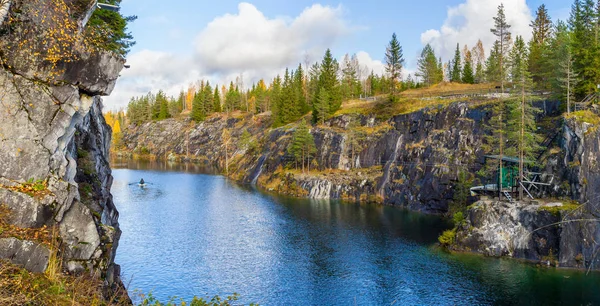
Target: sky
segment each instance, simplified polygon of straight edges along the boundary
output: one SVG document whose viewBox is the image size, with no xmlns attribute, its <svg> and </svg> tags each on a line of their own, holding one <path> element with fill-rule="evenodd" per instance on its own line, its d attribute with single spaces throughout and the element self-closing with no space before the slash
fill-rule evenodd
<svg viewBox="0 0 600 306">
<path fill-rule="evenodd" d="M 360 63 L 366 70 L 383 74 L 385 49 L 393 33 L 396 33 L 403 50 L 405 61 L 404 77 L 415 72 L 418 57 L 424 45 L 430 43 L 438 55 L 446 62 L 452 58 L 457 42 L 462 48 L 466 44 L 471 49 L 480 38 L 487 51 L 495 39 L 490 30 L 500 2 L 504 4 L 508 21 L 512 26 L 513 35 L 521 35 L 528 40 L 531 36 L 530 23 L 536 10 L 541 4 L 545 4 L 553 21 L 568 18 L 573 0 L 351 0 L 344 1 L 274 0 L 249 0 L 245 2 L 229 0 L 196 1 L 122 0 L 121 14 L 139 16 L 129 27 L 137 43 L 127 56 L 127 64 L 132 67 L 123 71 L 112 94 L 104 99 L 105 110 L 125 108 L 130 98 L 163 89 L 168 95 L 177 96 L 180 91 L 201 79 L 209 80 L 213 85 L 227 83 L 242 75 L 246 87 L 262 78 L 269 81 L 287 67 L 294 68 L 300 63 L 320 61 L 326 49 L 330 48 L 334 56 L 340 60 L 347 54 L 356 54 Z"/>
</svg>

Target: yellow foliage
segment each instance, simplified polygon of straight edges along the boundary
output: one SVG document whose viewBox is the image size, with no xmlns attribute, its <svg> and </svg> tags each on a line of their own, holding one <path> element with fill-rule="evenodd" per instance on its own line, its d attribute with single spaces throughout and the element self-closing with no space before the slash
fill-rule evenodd
<svg viewBox="0 0 600 306">
<path fill-rule="evenodd" d="M 113 132 L 113 134 L 116 134 L 121 133 L 121 129 L 120 124 L 118 120 L 116 120 L 112 128 Z"/>
</svg>

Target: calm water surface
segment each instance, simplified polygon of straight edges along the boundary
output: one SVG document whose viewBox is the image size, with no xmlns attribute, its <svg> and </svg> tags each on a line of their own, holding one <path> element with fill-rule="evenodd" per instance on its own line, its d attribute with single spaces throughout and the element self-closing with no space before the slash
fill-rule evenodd
<svg viewBox="0 0 600 306">
<path fill-rule="evenodd" d="M 130 282 L 130 290 L 152 291 L 153 295 L 164 301 L 175 295 L 188 300 L 194 296 L 226 295 L 236 292 L 240 294 L 242 303 L 256 302 L 265 305 L 506 305 L 600 304 L 600 274 L 586 275 L 580 272 L 538 268 L 508 260 L 489 259 L 470 255 L 450 255 L 435 248 L 436 237 L 449 225 L 441 219 L 388 207 L 342 203 L 335 201 L 310 201 L 271 196 L 231 183 L 222 177 L 196 173 L 202 169 L 163 164 L 112 164 L 117 167 L 126 167 L 131 169 L 115 169 L 112 192 L 119 211 L 122 234 L 116 260 L 121 265 L 125 280 Z M 142 189 L 134 183 L 143 178 L 150 184 Z"/>
</svg>

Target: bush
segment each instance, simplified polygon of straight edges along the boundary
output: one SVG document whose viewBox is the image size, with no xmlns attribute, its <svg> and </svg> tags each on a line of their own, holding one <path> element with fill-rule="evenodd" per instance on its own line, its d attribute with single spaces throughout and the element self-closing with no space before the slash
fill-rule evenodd
<svg viewBox="0 0 600 306">
<path fill-rule="evenodd" d="M 465 220 L 465 218 L 463 212 L 459 211 L 460 212 L 456 212 L 453 216 L 453 221 L 455 226 L 458 226 L 462 224 Z"/>
<path fill-rule="evenodd" d="M 441 236 L 438 239 L 441 245 L 446 247 L 450 246 L 454 243 L 456 235 L 456 228 L 449 230 L 443 232 Z"/>
</svg>

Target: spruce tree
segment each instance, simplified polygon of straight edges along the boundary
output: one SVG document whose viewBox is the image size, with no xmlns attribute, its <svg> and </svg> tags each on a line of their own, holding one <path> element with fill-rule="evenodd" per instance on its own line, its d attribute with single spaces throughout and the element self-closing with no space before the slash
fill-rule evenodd
<svg viewBox="0 0 600 306">
<path fill-rule="evenodd" d="M 323 96 L 320 94 L 321 90 L 326 92 L 328 99 L 327 103 L 322 103 L 321 101 L 317 101 L 318 108 L 313 101 L 313 119 L 316 123 L 320 117 L 322 119 L 336 112 L 341 106 L 341 101 L 342 101 L 339 87 L 338 74 L 339 66 L 337 62 L 333 57 L 330 50 L 328 48 L 320 66 L 320 72 L 318 82 L 319 93 L 317 96 L 317 100 Z M 326 104 L 327 108 L 323 108 Z"/>
<path fill-rule="evenodd" d="M 391 83 L 391 93 L 394 94 L 396 93 L 396 85 L 401 76 L 404 61 L 402 48 L 398 41 L 395 33 L 393 33 L 392 38 L 389 43 L 386 49 L 385 59 L 386 65 L 386 72 L 389 74 Z"/>
<path fill-rule="evenodd" d="M 569 25 L 572 32 L 572 47 L 574 63 L 574 70 L 579 76 L 579 82 L 575 89 L 577 95 L 581 100 L 587 95 L 595 92 L 600 81 L 600 43 L 598 35 L 599 23 L 599 18 L 598 7 L 593 0 L 576 0 L 573 6 L 569 21 Z"/>
<path fill-rule="evenodd" d="M 205 114 L 203 102 L 203 93 L 201 92 L 196 93 L 196 94 L 193 99 L 192 106 L 192 110 L 190 114 L 191 119 L 197 122 L 202 122 L 205 118 Z"/>
<path fill-rule="evenodd" d="M 497 50 L 499 75 L 500 79 L 502 92 L 504 92 L 504 83 L 506 79 L 506 73 L 505 68 L 507 55 L 510 48 L 511 40 L 511 34 L 510 30 L 511 26 L 507 22 L 504 10 L 504 6 L 502 3 L 498 8 L 497 16 L 493 18 L 494 20 L 495 27 L 490 30 L 497 38 Z"/>
<path fill-rule="evenodd" d="M 435 54 L 429 43 L 423 49 L 417 63 L 418 70 L 416 75 L 420 78 L 425 86 L 430 86 L 435 84 L 441 82 L 442 76 L 442 72 Z"/>
<path fill-rule="evenodd" d="M 311 133 L 305 120 L 302 120 L 301 122 L 294 132 L 292 137 L 292 141 L 288 148 L 288 153 L 292 155 L 297 165 L 299 160 L 301 163 L 303 173 L 305 170 L 305 164 L 309 165 L 308 166 L 308 171 L 310 171 L 310 157 L 316 153 L 316 147 L 314 142 L 314 138 Z"/>
<path fill-rule="evenodd" d="M 464 55 L 465 59 L 464 60 L 464 65 L 462 73 L 462 82 L 465 83 L 470 84 L 474 84 L 475 82 L 475 78 L 473 70 L 471 51 L 467 50 Z"/>
<path fill-rule="evenodd" d="M 570 114 L 571 107 L 571 103 L 575 98 L 574 90 L 578 82 L 578 75 L 574 69 L 574 61 L 572 49 L 572 36 L 569 31 L 567 25 L 563 22 L 559 20 L 555 27 L 550 44 L 551 53 L 549 57 L 550 65 L 549 65 L 552 72 L 552 87 L 559 97 L 567 100 L 567 113 Z"/>
<path fill-rule="evenodd" d="M 214 90 L 213 99 L 213 111 L 216 112 L 222 112 L 221 102 L 221 98 L 219 92 L 219 86 L 217 85 Z"/>
<path fill-rule="evenodd" d="M 524 176 L 524 164 L 525 160 L 535 160 L 534 153 L 539 150 L 536 122 L 535 117 L 537 109 L 533 107 L 529 98 L 529 91 L 533 88 L 533 83 L 531 75 L 529 71 L 528 57 L 528 51 L 522 36 L 517 36 L 511 54 L 510 60 L 512 81 L 519 89 L 521 94 L 521 98 L 511 103 L 510 112 L 507 119 L 508 123 L 507 128 L 507 132 L 509 143 L 514 143 L 514 151 L 516 151 L 519 157 L 519 182 Z M 523 200 L 523 187 L 519 185 L 519 200 Z"/>
<path fill-rule="evenodd" d="M 539 89 L 550 89 L 548 79 L 551 73 L 548 58 L 550 52 L 549 47 L 550 38 L 552 34 L 552 23 L 545 5 L 541 5 L 536 12 L 536 19 L 529 25 L 532 29 L 532 38 L 529 43 L 529 57 L 528 61 L 529 65 L 528 69 L 532 76 L 535 87 Z"/>
<path fill-rule="evenodd" d="M 453 82 L 460 83 L 462 79 L 461 76 L 462 69 L 461 66 L 461 54 L 458 42 L 457 45 L 454 58 L 452 61 L 452 69 L 450 77 L 451 82 Z"/>
<path fill-rule="evenodd" d="M 329 108 L 330 98 L 329 93 L 326 89 L 322 88 L 319 92 L 316 100 L 313 104 L 313 120 L 316 124 L 320 121 L 323 125 L 327 116 L 327 111 Z"/>
<path fill-rule="evenodd" d="M 509 48 L 511 40 L 510 25 L 507 23 L 504 11 L 504 7 L 502 3 L 498 8 L 498 12 L 496 17 L 494 17 L 495 27 L 490 30 L 497 38 L 495 46 L 498 48 L 498 62 L 502 93 L 504 93 L 505 71 L 504 67 L 505 63 L 505 58 Z M 498 183 L 499 199 L 501 199 L 503 186 L 502 185 L 503 167 L 503 163 L 502 159 L 504 154 L 504 138 L 505 134 L 504 119 L 506 111 L 504 102 L 501 100 L 498 104 L 496 111 L 498 117 L 497 119 L 499 123 L 496 127 L 495 132 L 499 139 L 498 145 L 500 158 L 498 162 L 500 178 Z"/>
</svg>

